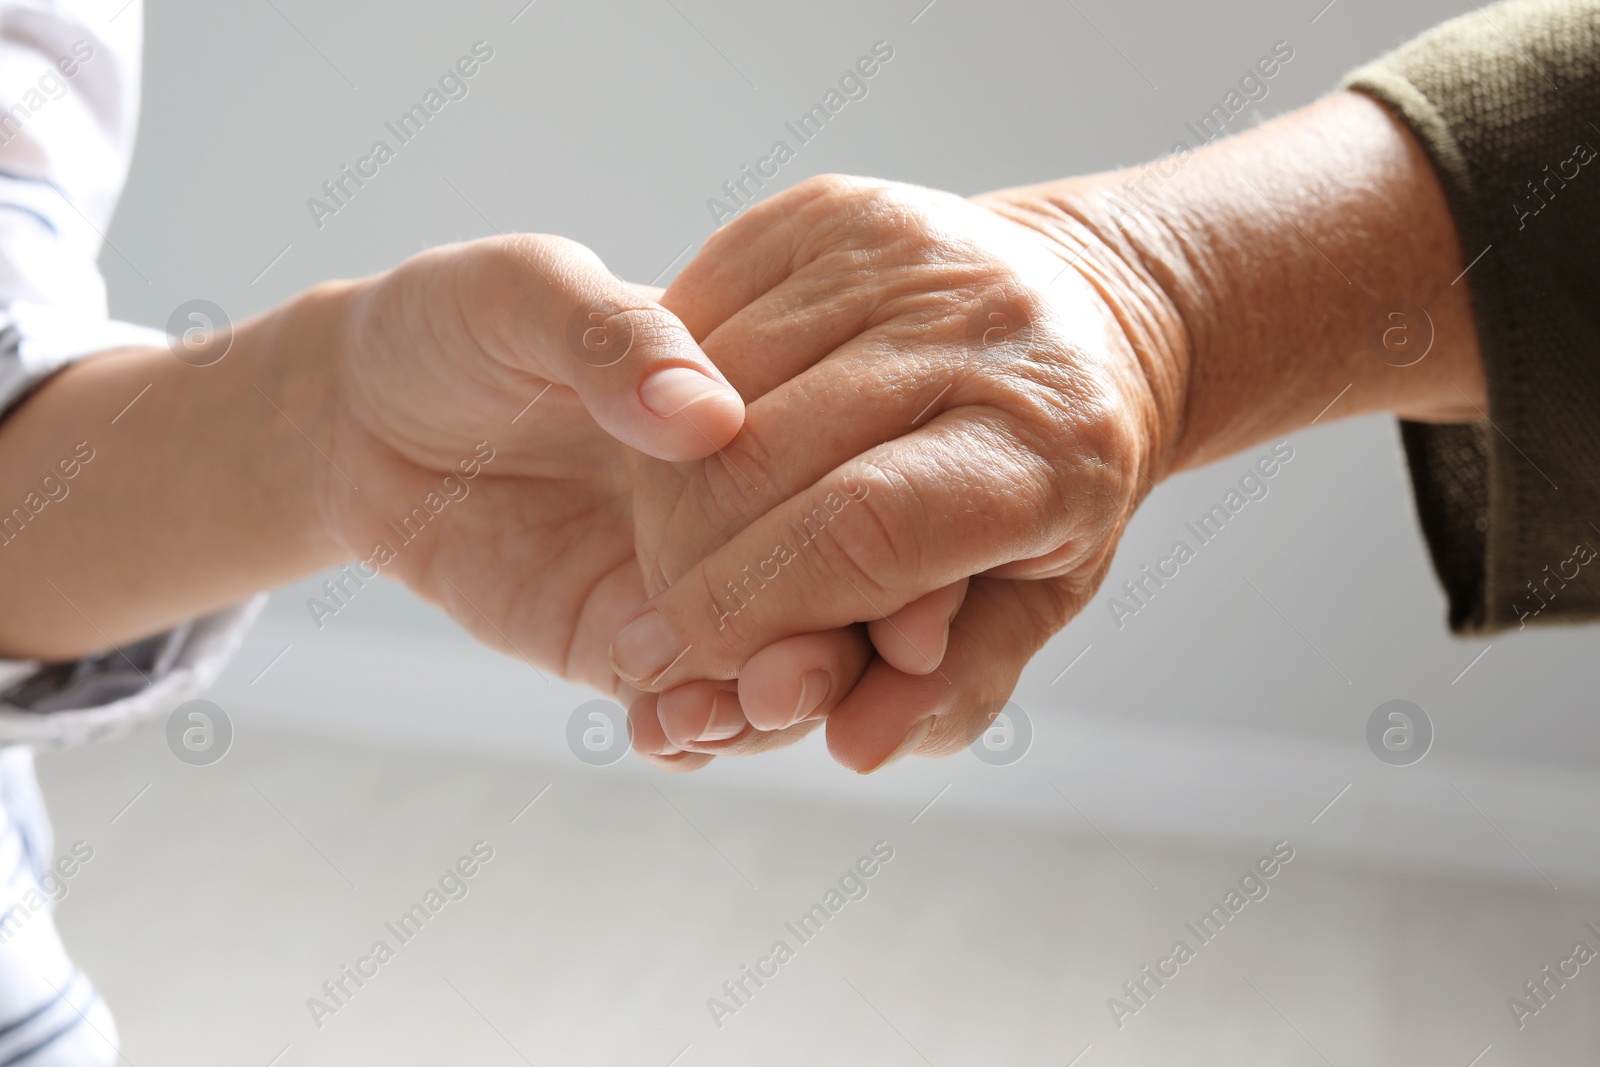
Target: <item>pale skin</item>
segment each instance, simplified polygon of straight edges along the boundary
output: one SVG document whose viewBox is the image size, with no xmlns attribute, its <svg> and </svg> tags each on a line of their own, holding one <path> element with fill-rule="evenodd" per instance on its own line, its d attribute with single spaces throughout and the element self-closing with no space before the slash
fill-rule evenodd
<svg viewBox="0 0 1600 1067">
<path fill-rule="evenodd" d="M 1488 408 L 1460 250 L 1438 182 L 1412 135 L 1375 102 L 1343 93 L 1186 158 L 1131 217 L 1110 211 L 1106 197 L 1136 174 L 1098 175 L 963 199 L 926 189 L 855 179 L 815 179 L 750 210 L 712 237 L 658 304 L 612 278 L 587 251 L 557 238 L 526 237 L 434 250 L 378 278 L 324 285 L 237 329 L 228 357 L 211 368 L 186 367 L 165 350 L 109 352 L 60 373 L 0 423 L 0 507 L 21 499 L 81 440 L 96 448 L 65 501 L 48 506 L 0 555 L 0 655 L 58 660 L 94 652 L 369 552 L 375 539 L 487 440 L 496 452 L 464 500 L 384 568 L 495 647 L 625 700 L 641 753 L 675 770 L 791 742 L 826 720 L 830 750 L 845 766 L 870 771 L 903 754 L 955 752 L 981 729 L 1034 651 L 1093 595 L 1133 508 L 1166 476 L 1304 427 L 1338 397 L 1328 419 L 1375 411 L 1461 422 Z M 1385 365 L 1368 341 L 1372 320 L 1396 299 L 1426 307 L 1436 335 L 1427 359 L 1405 369 Z M 826 528 L 748 602 L 726 600 L 726 587 L 834 491 Z M 587 307 L 622 308 L 636 341 L 626 357 L 603 368 L 571 351 L 570 318 Z M 668 394 L 644 384 L 653 372 L 682 369 Z"/>
<path fill-rule="evenodd" d="M 605 431 L 663 457 L 687 459 L 726 443 L 739 428 L 743 406 L 676 319 L 641 293 L 616 280 L 588 250 L 558 237 L 517 237 L 435 249 L 373 279 L 325 284 L 238 328 L 227 356 L 211 367 L 188 366 L 165 349 L 110 352 L 63 370 L 0 425 L 0 500 L 19 501 L 80 440 L 96 449 L 61 502 L 49 505 L 0 551 L 0 599 L 14 608 L 0 624 L 0 654 L 60 660 L 102 650 L 348 560 L 367 559 L 376 541 L 401 542 L 383 524 L 401 521 L 486 441 L 495 455 L 470 482 L 470 496 L 447 509 L 380 571 L 446 608 L 466 629 L 496 648 L 611 693 L 615 687 L 605 650 L 618 625 L 644 597 L 635 561 L 626 448 Z M 625 358 L 574 352 L 569 323 L 596 308 L 601 327 L 633 338 Z M 143 398 L 117 415 L 149 383 Z"/>
</svg>

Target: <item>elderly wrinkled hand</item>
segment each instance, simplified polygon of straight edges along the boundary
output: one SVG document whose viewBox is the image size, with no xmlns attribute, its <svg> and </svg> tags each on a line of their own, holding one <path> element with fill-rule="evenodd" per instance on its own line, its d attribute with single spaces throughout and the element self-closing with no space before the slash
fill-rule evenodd
<svg viewBox="0 0 1600 1067">
<path fill-rule="evenodd" d="M 758 206 L 717 233 L 663 297 L 748 403 L 747 423 L 731 444 L 706 460 L 674 465 L 642 459 L 635 483 L 639 552 L 651 598 L 613 643 L 613 665 L 626 682 L 650 693 L 632 706 L 636 748 L 664 763 L 695 764 L 714 753 L 770 747 L 826 719 L 830 750 L 846 766 L 867 771 L 906 751 L 945 753 L 964 746 L 1009 694 L 1026 660 L 1098 587 L 1124 525 L 1160 467 L 1181 407 L 1181 332 L 1155 291 L 1093 229 L 1061 215 L 1038 221 L 1000 197 L 980 203 L 913 186 L 833 177 L 811 180 Z"/>
</svg>

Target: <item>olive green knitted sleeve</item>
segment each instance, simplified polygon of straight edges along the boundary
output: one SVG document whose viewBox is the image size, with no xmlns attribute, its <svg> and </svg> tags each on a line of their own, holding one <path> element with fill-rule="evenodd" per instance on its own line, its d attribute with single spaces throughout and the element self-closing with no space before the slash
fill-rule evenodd
<svg viewBox="0 0 1600 1067">
<path fill-rule="evenodd" d="M 1600 397 L 1600 0 L 1507 0 L 1445 23 L 1345 79 L 1345 87 L 1373 95 L 1400 114 L 1427 149 L 1447 195 L 1469 269 L 1455 284 L 1469 286 L 1487 375 L 1489 403 L 1484 419 L 1465 425 L 1401 424 L 1421 524 L 1450 603 L 1450 625 L 1461 633 L 1600 617 Z"/>
</svg>

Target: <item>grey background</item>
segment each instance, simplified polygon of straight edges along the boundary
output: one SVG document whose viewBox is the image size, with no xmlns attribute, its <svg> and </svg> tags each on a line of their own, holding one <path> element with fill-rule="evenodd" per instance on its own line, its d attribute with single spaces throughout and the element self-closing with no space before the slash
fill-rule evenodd
<svg viewBox="0 0 1600 1067">
<path fill-rule="evenodd" d="M 1337 407 L 1254 504 L 1120 632 L 1101 598 L 1033 661 L 1016 696 L 1037 729 L 1028 758 L 1002 769 L 962 756 L 861 779 L 829 765 L 819 739 L 766 761 L 721 762 L 691 779 L 666 778 L 628 759 L 609 769 L 583 767 L 563 747 L 567 714 L 592 693 L 539 682 L 527 668 L 476 649 L 439 613 L 392 586 L 367 591 L 322 632 L 303 606 L 314 580 L 280 592 L 213 695 L 235 719 L 235 753 L 210 769 L 178 765 L 151 728 L 125 743 L 46 757 L 42 770 L 65 842 L 82 835 L 104 855 L 61 908 L 69 942 L 118 1010 L 133 1062 L 303 1062 L 661 1063 L 764 1062 L 957 1063 L 1094 1063 L 1445 1063 L 1573 1063 L 1593 1047 L 1597 979 L 1587 974 L 1524 1034 L 1509 1024 L 1504 1001 L 1600 915 L 1600 751 L 1593 630 L 1451 639 L 1413 514 L 1391 421 L 1336 422 Z M 295 0 L 216 5 L 185 1 L 151 5 L 140 148 L 103 262 L 116 315 L 159 325 L 181 301 L 205 296 L 242 319 L 324 278 L 377 272 L 431 245 L 513 230 L 558 232 L 588 243 L 623 277 L 665 282 L 714 228 L 705 203 L 880 38 L 897 54 L 770 188 L 835 170 L 970 192 L 1138 162 L 1162 153 L 1278 39 L 1297 52 L 1240 126 L 1312 101 L 1349 69 L 1471 4 L 1023 2 L 740 4 L 718 0 L 318 5 Z M 457 924 L 321 1032 L 309 1027 L 303 1000 L 474 838 L 503 845 L 500 883 L 461 905 Z M 724 1032 L 709 1028 L 702 1001 L 877 837 L 903 848 L 902 882 L 848 911 L 850 928 Z M 1286 837 L 1303 855 L 1249 933 L 1210 954 L 1124 1032 L 1108 1028 L 1104 1001 L 1272 842 Z M 394 161 L 319 231 L 304 204 L 481 37 L 496 56 Z M 1251 453 L 1163 485 L 1136 517 L 1110 574 L 1113 586 L 1159 555 L 1245 471 Z M 1381 765 L 1363 741 L 1372 709 L 1395 697 L 1421 704 L 1435 724 L 1434 750 L 1414 768 Z M 509 822 L 547 784 L 549 799 Z"/>
</svg>

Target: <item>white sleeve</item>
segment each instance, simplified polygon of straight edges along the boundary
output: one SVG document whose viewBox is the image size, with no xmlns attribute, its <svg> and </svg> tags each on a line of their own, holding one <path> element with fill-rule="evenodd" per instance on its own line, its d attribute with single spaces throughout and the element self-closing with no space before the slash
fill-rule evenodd
<svg viewBox="0 0 1600 1067">
<path fill-rule="evenodd" d="M 105 286 L 95 264 L 128 170 L 138 119 L 142 37 L 142 0 L 135 0 L 118 13 L 111 2 L 0 2 L 0 307 L 23 301 L 75 312 L 89 320 L 107 318 Z"/>
<path fill-rule="evenodd" d="M 167 345 L 165 333 L 109 320 L 104 282 L 96 262 L 128 170 L 138 119 L 143 17 L 142 0 L 132 0 L 119 10 L 116 2 L 24 0 L 0 3 L 0 413 L 12 408 L 43 380 L 73 360 L 118 347 Z M 215 679 L 266 600 L 263 596 L 105 654 L 63 664 L 0 660 L 0 743 L 55 745 L 93 739 L 172 706 Z"/>
</svg>

